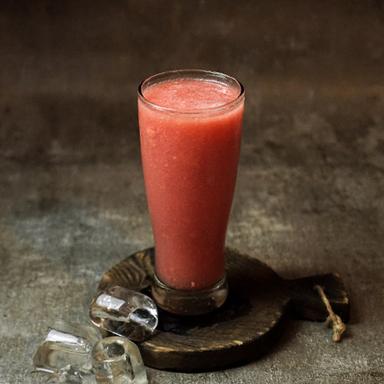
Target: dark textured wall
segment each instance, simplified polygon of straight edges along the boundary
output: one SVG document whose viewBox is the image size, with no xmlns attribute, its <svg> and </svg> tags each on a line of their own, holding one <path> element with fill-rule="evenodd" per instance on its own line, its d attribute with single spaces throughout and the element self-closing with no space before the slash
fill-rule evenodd
<svg viewBox="0 0 384 384">
<path fill-rule="evenodd" d="M 358 116 L 350 116 L 349 106 L 356 94 L 364 96 L 363 102 L 372 109 L 380 108 L 383 81 L 384 45 L 383 3 L 379 1 L 292 1 L 143 1 L 3 1 L 0 5 L 0 97 L 1 115 L 0 148 L 3 157 L 24 161 L 121 161 L 136 147 L 136 110 L 135 101 L 137 84 L 148 75 L 171 68 L 205 68 L 226 72 L 239 78 L 246 86 L 249 113 L 246 119 L 246 133 L 258 135 L 258 141 L 264 140 L 263 120 L 265 108 L 275 108 L 321 108 L 327 103 L 327 118 L 345 126 L 336 128 L 342 141 L 348 140 L 349 135 L 358 136 L 370 120 L 352 109 Z M 341 116 L 335 117 L 332 108 L 336 95 L 343 110 Z M 301 153 L 296 149 L 292 155 L 300 158 Z"/>
</svg>

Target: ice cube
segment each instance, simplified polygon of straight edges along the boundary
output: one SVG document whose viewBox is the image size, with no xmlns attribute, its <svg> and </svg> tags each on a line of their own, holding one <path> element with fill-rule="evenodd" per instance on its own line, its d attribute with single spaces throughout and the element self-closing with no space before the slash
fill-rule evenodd
<svg viewBox="0 0 384 384">
<path fill-rule="evenodd" d="M 102 384 L 148 384 L 146 371 L 138 348 L 135 344 L 124 337 L 113 336 L 102 339 L 98 342 L 93 349 L 92 354 L 94 371 L 97 383 Z"/>
<path fill-rule="evenodd" d="M 158 323 L 158 312 L 155 304 L 151 298 L 141 293 L 118 286 L 108 287 L 105 291 L 99 292 L 93 300 L 90 307 L 90 317 L 92 322 L 98 327 L 115 335 L 121 336 L 125 336 L 135 341 L 142 341 L 151 336 L 154 332 Z"/>
<path fill-rule="evenodd" d="M 47 384 L 96 384 L 95 375 L 91 374 L 84 375 L 71 368 L 63 372 L 58 373 L 50 374 L 45 382 Z M 41 371 L 37 373 L 42 373 Z"/>
<path fill-rule="evenodd" d="M 92 374 L 92 364 L 91 351 L 96 342 L 102 338 L 97 329 L 87 325 L 72 324 L 61 322 L 57 322 L 54 327 L 50 328 L 43 342 L 38 348 L 33 358 L 33 363 L 36 371 L 50 373 L 50 382 L 55 382 L 82 383 L 85 376 Z"/>
</svg>

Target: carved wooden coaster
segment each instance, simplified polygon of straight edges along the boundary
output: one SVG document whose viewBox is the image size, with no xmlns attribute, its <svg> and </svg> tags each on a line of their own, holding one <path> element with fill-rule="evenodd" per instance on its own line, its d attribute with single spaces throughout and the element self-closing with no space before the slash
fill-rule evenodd
<svg viewBox="0 0 384 384">
<path fill-rule="evenodd" d="M 187 372 L 193 372 L 222 369 L 255 359 L 271 347 L 283 329 L 284 319 L 288 316 L 314 321 L 325 321 L 328 315 L 324 305 L 314 287 L 316 284 L 322 286 L 335 312 L 346 322 L 349 317 L 349 301 L 343 284 L 339 276 L 334 274 L 319 275 L 293 280 L 284 280 L 264 263 L 230 249 L 226 249 L 226 259 L 229 294 L 227 301 L 220 309 L 207 315 L 192 317 L 180 317 L 160 311 L 158 330 L 152 338 L 139 344 L 145 365 L 153 368 Z M 104 289 L 109 286 L 118 285 L 150 295 L 150 287 L 153 275 L 154 249 L 150 248 L 131 255 L 104 273 L 99 285 L 99 289 Z"/>
</svg>

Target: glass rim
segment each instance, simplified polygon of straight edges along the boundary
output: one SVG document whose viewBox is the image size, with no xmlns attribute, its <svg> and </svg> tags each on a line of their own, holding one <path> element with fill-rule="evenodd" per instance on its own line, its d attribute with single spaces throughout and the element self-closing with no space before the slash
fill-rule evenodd
<svg viewBox="0 0 384 384">
<path fill-rule="evenodd" d="M 140 83 L 138 87 L 137 92 L 139 99 L 145 104 L 156 110 L 171 113 L 186 115 L 197 115 L 218 112 L 228 109 L 238 104 L 244 99 L 245 93 L 244 87 L 240 81 L 233 77 L 221 72 L 199 69 L 178 69 L 174 70 L 170 70 L 157 73 L 148 77 L 142 81 Z M 186 74 L 193 74 L 197 75 L 199 74 L 204 75 L 207 77 L 211 76 L 212 78 L 217 77 L 217 80 L 208 80 L 211 81 L 215 81 L 220 82 L 221 78 L 223 84 L 225 80 L 234 82 L 239 87 L 239 92 L 235 98 L 220 105 L 212 107 L 207 107 L 188 110 L 182 110 L 175 108 L 162 106 L 147 99 L 144 95 L 143 90 L 145 85 L 154 80 L 165 77 L 165 79 L 161 81 L 167 81 L 168 76 L 170 80 L 173 74 L 176 78 L 178 74 L 187 78 Z"/>
</svg>

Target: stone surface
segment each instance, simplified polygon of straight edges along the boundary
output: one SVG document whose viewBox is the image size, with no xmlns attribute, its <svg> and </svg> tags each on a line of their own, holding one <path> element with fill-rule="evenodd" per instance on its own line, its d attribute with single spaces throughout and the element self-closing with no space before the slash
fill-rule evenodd
<svg viewBox="0 0 384 384">
<path fill-rule="evenodd" d="M 64 2 L 5 1 L 0 4 L 0 329 L 0 384 L 37 382 L 30 376 L 32 355 L 43 331 L 58 318 L 73 322 L 88 321 L 88 307 L 102 272 L 131 252 L 153 245 L 140 167 L 135 97 L 137 83 L 148 75 L 168 68 L 199 67 L 221 70 L 239 78 L 246 87 L 247 102 L 243 143 L 237 188 L 228 235 L 228 245 L 261 259 L 286 278 L 332 271 L 342 274 L 352 297 L 352 318 L 347 337 L 341 344 L 332 344 L 328 330 L 320 323 L 291 322 L 278 347 L 262 359 L 246 366 L 204 374 L 179 374 L 150 370 L 152 383 L 285 383 L 382 383 L 384 379 L 383 291 L 384 287 L 384 9 L 383 1 L 313 2 L 190 1 Z"/>
</svg>

